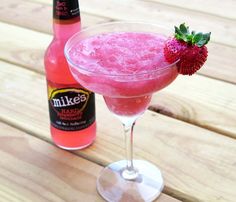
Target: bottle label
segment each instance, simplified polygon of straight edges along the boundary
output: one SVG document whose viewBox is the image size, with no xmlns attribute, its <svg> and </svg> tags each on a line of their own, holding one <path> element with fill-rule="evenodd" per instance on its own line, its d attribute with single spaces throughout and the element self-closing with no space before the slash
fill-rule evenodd
<svg viewBox="0 0 236 202">
<path fill-rule="evenodd" d="M 63 19 L 61 20 L 71 19 L 76 17 L 80 17 L 79 1 L 77 0 L 54 0 L 53 3 L 53 17 L 56 19 Z"/>
<path fill-rule="evenodd" d="M 71 87 L 67 87 L 63 86 L 62 88 L 58 88 L 58 84 L 55 88 L 52 85 L 48 84 L 49 104 L 49 109 L 51 124 L 55 128 L 66 131 L 76 131 L 84 129 L 88 127 L 94 123 L 95 119 L 95 94 L 83 88 Z"/>
</svg>

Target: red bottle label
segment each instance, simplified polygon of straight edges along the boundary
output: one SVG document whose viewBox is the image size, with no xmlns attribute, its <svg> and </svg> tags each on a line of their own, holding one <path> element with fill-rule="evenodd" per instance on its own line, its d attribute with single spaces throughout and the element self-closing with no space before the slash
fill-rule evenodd
<svg viewBox="0 0 236 202">
<path fill-rule="evenodd" d="M 53 17 L 56 19 L 60 19 L 64 20 L 71 19 L 76 17 L 80 17 L 79 1 L 77 0 L 54 0 L 53 3 Z"/>
<path fill-rule="evenodd" d="M 95 119 L 95 97 L 93 93 L 85 89 L 72 86 L 68 87 L 63 86 L 58 88 L 58 85 L 52 85 L 48 84 L 49 102 L 49 109 L 51 124 L 55 128 L 66 131 L 75 131 L 84 129 L 88 127 L 94 123 Z"/>
</svg>

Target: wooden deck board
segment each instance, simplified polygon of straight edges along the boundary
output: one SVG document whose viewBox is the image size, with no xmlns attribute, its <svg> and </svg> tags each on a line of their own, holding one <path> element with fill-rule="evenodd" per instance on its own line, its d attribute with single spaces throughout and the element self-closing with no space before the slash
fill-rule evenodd
<svg viewBox="0 0 236 202">
<path fill-rule="evenodd" d="M 235 99 L 236 95 L 236 90 L 235 85 L 226 83 L 221 81 L 204 77 L 196 76 L 196 75 L 191 78 L 183 76 L 179 76 L 172 84 L 154 95 L 152 101 L 150 105 L 150 109 L 166 115 L 172 117 L 215 131 L 231 137 L 236 138 L 236 103 Z"/>
<path fill-rule="evenodd" d="M 52 8 L 50 5 L 37 3 L 24 0 L 3 0 L 1 1 L 0 10 L 0 21 L 13 24 L 38 31 L 48 33 L 52 33 Z M 81 13 L 83 24 L 86 26 L 90 26 L 98 23 L 105 22 L 109 21 L 111 19 L 91 15 L 83 12 Z"/>
<path fill-rule="evenodd" d="M 208 52 L 209 52 L 207 61 L 204 65 L 198 72 L 199 74 L 204 75 L 208 77 L 221 80 L 235 84 L 236 84 L 236 75 L 235 71 L 236 63 L 234 60 L 234 56 L 236 55 L 236 48 L 215 43 L 210 43 L 206 46 L 208 46 Z"/>
<path fill-rule="evenodd" d="M 235 166 L 235 157 L 236 151 L 235 140 L 183 122 L 150 112 L 147 112 L 138 122 L 135 131 L 135 156 L 142 159 L 146 159 L 160 166 L 165 178 L 166 184 L 165 192 L 183 200 L 213 201 L 230 201 L 234 202 L 235 196 L 234 188 L 236 179 Z M 0 86 L 1 92 L 0 111 L 1 109 L 0 119 L 1 119 L 19 128 L 27 131 L 47 141 L 51 141 L 48 128 L 48 115 L 46 97 L 46 88 L 44 76 L 17 66 L 1 62 L 0 75 L 1 82 Z M 80 155 L 90 160 L 100 164 L 105 165 L 116 160 L 123 158 L 123 137 L 120 123 L 109 113 L 104 103 L 98 95 L 97 98 L 98 137 L 94 145 L 88 149 L 76 152 Z M 113 124 L 107 124 L 108 119 Z M 14 83 L 9 79 L 14 79 Z M 207 186 L 207 190 L 202 188 Z"/>
<path fill-rule="evenodd" d="M 152 108 L 161 113 L 207 128 L 217 131 L 229 136 L 236 138 L 236 119 L 235 115 L 236 111 L 236 102 L 234 98 L 236 97 L 236 90 L 234 85 L 232 84 L 196 75 L 190 77 L 179 76 L 173 84 L 153 96 Z M 43 55 L 46 48 L 51 40 L 51 35 L 45 34 L 11 25 L 0 23 L 0 28 L 6 37 L 0 39 L 0 58 L 13 63 L 24 66 L 37 72 L 44 73 L 43 60 Z"/>
<path fill-rule="evenodd" d="M 215 15 L 224 18 L 236 19 L 236 11 L 235 13 L 236 8 L 236 4 L 234 0 L 223 0 L 225 1 L 217 0 L 207 0 L 209 1 L 203 0 L 190 0 L 192 1 L 186 0 L 180 0 L 176 1 L 170 0 L 147 0 L 150 1 L 157 2 L 165 4 L 172 6 L 179 7 L 183 9 L 189 9 L 194 11 L 203 12 L 209 14 Z"/>
<path fill-rule="evenodd" d="M 1 130 L 0 135 L 0 192 L 1 202 L 18 201 L 31 202 L 29 201 L 39 202 L 46 201 L 57 202 L 61 202 L 65 201 L 70 202 L 75 201 L 98 202 L 104 201 L 98 194 L 96 191 L 96 180 L 102 168 L 102 167 L 98 165 L 67 152 L 60 149 L 34 137 L 0 122 L 0 126 Z M 166 202 L 181 202 L 165 194 L 161 194 L 160 198 L 155 201 Z"/>
<path fill-rule="evenodd" d="M 62 150 L 20 131 L 1 123 L 0 124 L 1 131 L 0 136 L 0 190 L 11 201 L 51 201 L 75 201 L 79 199 L 86 201 L 104 201 L 96 194 L 96 178 L 101 170 L 102 167 Z"/>
</svg>

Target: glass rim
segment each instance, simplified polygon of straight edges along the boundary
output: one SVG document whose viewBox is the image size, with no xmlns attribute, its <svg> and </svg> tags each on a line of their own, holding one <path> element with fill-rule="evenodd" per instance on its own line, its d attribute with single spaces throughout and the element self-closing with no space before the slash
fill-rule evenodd
<svg viewBox="0 0 236 202">
<path fill-rule="evenodd" d="M 124 24 L 143 25 L 149 25 L 167 30 L 172 30 L 170 29 L 169 29 L 164 26 L 158 24 L 145 22 L 139 21 L 115 21 L 113 22 L 102 23 L 85 28 L 79 31 L 70 37 L 67 41 L 64 48 L 64 54 L 68 63 L 72 65 L 72 66 L 82 70 L 83 71 L 93 75 L 102 76 L 116 77 L 125 76 L 139 76 L 146 75 L 152 73 L 160 73 L 166 70 L 172 68 L 170 67 L 177 65 L 175 64 L 179 62 L 179 59 L 174 62 L 157 69 L 153 70 L 149 70 L 146 72 L 135 73 L 119 74 L 101 73 L 102 72 L 91 71 L 87 68 L 81 65 L 76 64 L 73 62 L 68 54 L 68 53 L 71 48 L 72 47 L 69 47 L 71 41 L 72 41 L 78 36 L 83 34 L 84 33 L 94 30 L 96 30 L 96 28 L 114 25 Z M 151 32 L 154 33 L 156 32 Z"/>
</svg>

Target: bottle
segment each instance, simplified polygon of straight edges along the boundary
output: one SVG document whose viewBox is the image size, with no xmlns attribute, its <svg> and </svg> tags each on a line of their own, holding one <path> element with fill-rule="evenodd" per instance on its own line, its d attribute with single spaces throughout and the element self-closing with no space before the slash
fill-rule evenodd
<svg viewBox="0 0 236 202">
<path fill-rule="evenodd" d="M 69 150 L 81 149 L 86 147 L 94 141 L 96 134 L 95 107 L 95 94 L 84 88 L 75 80 L 70 72 L 67 62 L 64 55 L 64 48 L 65 44 L 70 37 L 81 29 L 80 14 L 79 4 L 78 0 L 53 0 L 53 32 L 54 36 L 52 41 L 46 51 L 44 59 L 48 91 L 49 114 L 50 118 L 50 129 L 52 138 L 55 144 L 61 148 Z"/>
</svg>

